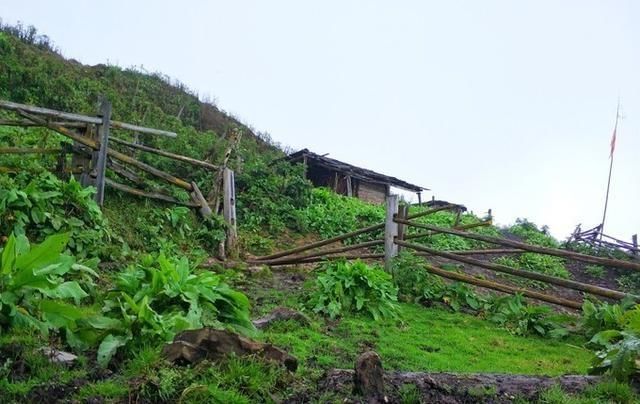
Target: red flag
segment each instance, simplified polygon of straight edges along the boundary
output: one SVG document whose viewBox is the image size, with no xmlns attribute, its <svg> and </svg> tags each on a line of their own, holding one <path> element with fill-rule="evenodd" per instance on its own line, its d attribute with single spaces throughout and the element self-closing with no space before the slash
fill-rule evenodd
<svg viewBox="0 0 640 404">
<path fill-rule="evenodd" d="M 616 139 L 617 125 L 616 126 L 614 129 L 610 145 L 611 148 L 610 153 L 610 158 L 612 158 L 615 148 Z"/>
</svg>

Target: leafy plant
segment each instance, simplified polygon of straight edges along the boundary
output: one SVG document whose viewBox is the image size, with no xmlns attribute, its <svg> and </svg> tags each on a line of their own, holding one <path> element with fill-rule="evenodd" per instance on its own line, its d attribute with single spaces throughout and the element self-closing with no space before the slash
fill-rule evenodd
<svg viewBox="0 0 640 404">
<path fill-rule="evenodd" d="M 585 269 L 585 273 L 586 273 L 595 278 L 604 278 L 605 274 L 605 270 L 603 266 L 599 265 L 595 265 L 591 264 L 592 265 L 586 265 Z"/>
<path fill-rule="evenodd" d="M 580 322 L 581 329 L 588 338 L 593 337 L 598 332 L 606 330 L 620 330 L 624 328 L 626 323 L 629 319 L 628 310 L 635 306 L 635 302 L 631 299 L 627 299 L 618 304 L 612 304 L 605 302 L 593 302 L 589 300 L 585 300 L 582 307 L 582 314 Z"/>
<path fill-rule="evenodd" d="M 550 318 L 551 311 L 548 307 L 544 306 L 533 305 L 525 303 L 522 295 L 518 294 L 512 296 L 492 297 L 485 308 L 489 320 L 494 322 L 508 329 L 517 335 L 525 335 L 536 334 L 540 336 L 548 336 L 556 338 L 565 336 L 569 333 L 565 328 Z"/>
<path fill-rule="evenodd" d="M 207 271 L 194 274 L 186 258 L 166 258 L 162 252 L 157 258 L 150 256 L 143 257 L 140 263 L 131 266 L 116 276 L 115 289 L 110 291 L 104 303 L 103 317 L 96 319 L 92 327 L 105 330 L 105 335 L 98 349 L 98 360 L 101 365 L 106 365 L 119 347 L 125 345 L 135 338 L 143 338 L 147 341 L 169 341 L 180 331 L 208 326 L 217 327 L 230 327 L 243 333 L 251 333 L 254 329 L 249 317 L 249 301 L 245 295 L 232 289 L 221 280 L 220 276 Z"/>
<path fill-rule="evenodd" d="M 598 374 L 610 373 L 616 380 L 626 380 L 640 370 L 640 365 L 637 358 L 640 357 L 640 338 L 636 332 L 615 330 L 606 330 L 598 333 L 590 340 L 590 344 L 599 348 L 595 354 L 590 373 Z"/>
<path fill-rule="evenodd" d="M 72 178 L 67 182 L 61 180 L 50 173 L 42 173 L 35 177 L 21 174 L 12 179 L 7 176 L 0 176 L 0 234 L 23 234 L 34 240 L 41 240 L 54 233 L 69 232 L 68 248 L 77 256 L 97 256 L 108 234 L 99 206 L 93 201 L 94 188 L 84 188 Z"/>
<path fill-rule="evenodd" d="M 318 276 L 315 283 L 315 291 L 312 296 L 310 302 L 315 312 L 328 314 L 332 319 L 345 312 L 364 312 L 370 314 L 376 321 L 384 317 L 397 317 L 397 289 L 393 284 L 391 276 L 378 266 L 370 266 L 359 260 L 352 263 L 341 261 L 329 262 L 322 265 L 321 272 Z"/>
<path fill-rule="evenodd" d="M 63 330 L 69 334 L 77 326 L 76 322 L 83 317 L 83 313 L 77 306 L 88 295 L 76 280 L 68 280 L 73 273 L 82 272 L 96 275 L 91 269 L 77 264 L 73 257 L 62 253 L 69 241 L 69 233 L 48 236 L 40 245 L 31 246 L 25 236 L 12 234 L 3 249 L 0 264 L 0 324 L 3 328 L 20 327 L 35 328 L 45 335 L 51 330 Z M 69 304 L 69 299 L 75 304 Z"/>
</svg>

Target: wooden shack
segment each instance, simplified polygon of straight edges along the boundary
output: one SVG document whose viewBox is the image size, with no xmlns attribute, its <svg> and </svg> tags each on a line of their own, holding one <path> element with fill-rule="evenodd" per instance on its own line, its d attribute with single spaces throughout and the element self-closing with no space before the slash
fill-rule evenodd
<svg viewBox="0 0 640 404">
<path fill-rule="evenodd" d="M 386 197 L 390 192 L 390 188 L 394 187 L 416 193 L 420 202 L 422 191 L 429 189 L 412 184 L 394 177 L 382 174 L 330 158 L 325 155 L 319 155 L 306 149 L 288 155 L 287 160 L 293 163 L 301 163 L 305 165 L 305 175 L 316 187 L 328 187 L 338 194 L 355 197 L 368 202 L 377 204 L 384 203 Z"/>
</svg>

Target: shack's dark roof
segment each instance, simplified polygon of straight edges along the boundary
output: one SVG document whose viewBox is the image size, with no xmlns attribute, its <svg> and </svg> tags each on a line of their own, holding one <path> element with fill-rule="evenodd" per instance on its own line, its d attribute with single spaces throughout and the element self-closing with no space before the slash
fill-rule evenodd
<svg viewBox="0 0 640 404">
<path fill-rule="evenodd" d="M 359 179 L 368 182 L 388 185 L 415 192 L 419 192 L 430 189 L 409 183 L 394 177 L 382 174 L 366 169 L 362 168 L 311 152 L 307 148 L 294 153 L 286 157 L 286 160 L 293 162 L 303 161 L 306 155 L 308 165 L 309 163 L 349 175 L 353 178 Z"/>
</svg>

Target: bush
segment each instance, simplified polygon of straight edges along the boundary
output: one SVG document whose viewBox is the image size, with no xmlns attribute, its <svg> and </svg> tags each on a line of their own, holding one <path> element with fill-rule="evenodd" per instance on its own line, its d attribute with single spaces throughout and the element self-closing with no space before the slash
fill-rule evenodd
<svg viewBox="0 0 640 404">
<path fill-rule="evenodd" d="M 137 264 L 129 267 L 116 276 L 115 289 L 110 291 L 104 303 L 103 316 L 92 320 L 92 328 L 103 330 L 98 338 L 102 340 L 98 352 L 99 364 L 106 365 L 118 348 L 127 344 L 135 338 L 150 341 L 170 341 L 180 331 L 208 326 L 217 327 L 230 327 L 245 334 L 253 332 L 254 328 L 249 318 L 249 301 L 245 295 L 232 289 L 221 280 L 220 276 L 207 271 L 195 273 L 186 258 L 166 258 L 162 252 L 158 257 L 146 256 Z"/>
<path fill-rule="evenodd" d="M 90 275 L 89 284 L 92 276 L 98 276 L 89 268 L 75 263 L 75 259 L 71 256 L 62 253 L 70 239 L 67 233 L 48 236 L 43 243 L 31 246 L 24 235 L 11 235 L 4 247 L 0 259 L 0 326 L 4 328 L 21 327 L 37 329 L 46 336 L 50 330 L 59 330 L 67 332 L 67 336 L 76 328 L 77 322 L 83 318 L 85 314 L 76 306 L 89 295 L 73 277 L 81 278 L 83 273 Z"/>
<path fill-rule="evenodd" d="M 236 176 L 238 221 L 244 231 L 254 231 L 265 230 L 271 232 L 280 232 L 287 228 L 299 229 L 300 225 L 297 210 L 307 207 L 310 200 L 311 184 L 304 178 L 301 165 L 292 165 L 285 161 L 270 165 L 261 158 L 251 163 L 246 165 L 240 174 Z"/>
<path fill-rule="evenodd" d="M 385 218 L 384 208 L 380 205 L 374 205 L 355 198 L 339 195 L 326 188 L 314 188 L 311 193 L 311 199 L 309 205 L 299 211 L 300 221 L 304 230 L 314 232 L 325 238 L 333 237 L 345 233 L 354 231 L 363 227 L 384 222 Z M 372 234 L 363 235 L 366 239 L 372 239 Z"/>
<path fill-rule="evenodd" d="M 370 266 L 358 260 L 352 263 L 341 261 L 329 262 L 322 265 L 321 272 L 318 276 L 315 283 L 315 290 L 311 297 L 310 302 L 315 312 L 329 315 L 332 319 L 342 314 L 350 312 L 364 312 L 370 314 L 376 321 L 385 317 L 397 317 L 397 289 L 393 284 L 391 276 L 378 266 Z"/>
<path fill-rule="evenodd" d="M 94 188 L 84 188 L 72 178 L 66 182 L 59 179 L 50 173 L 42 173 L 35 177 L 21 174 L 13 178 L 6 176 L 0 176 L 0 234 L 15 234 L 25 235 L 30 239 L 39 241 L 55 233 L 68 232 L 70 235 L 68 247 L 77 257 L 98 256 L 106 239 L 109 235 L 100 209 L 93 199 Z"/>
<path fill-rule="evenodd" d="M 564 337 L 568 334 L 567 330 L 555 321 L 551 319 L 551 309 L 545 306 L 533 305 L 525 303 L 522 295 L 517 294 L 512 296 L 493 297 L 489 299 L 485 307 L 486 313 L 489 320 L 506 328 L 517 335 L 531 335 L 548 336 L 554 338 Z"/>
</svg>

